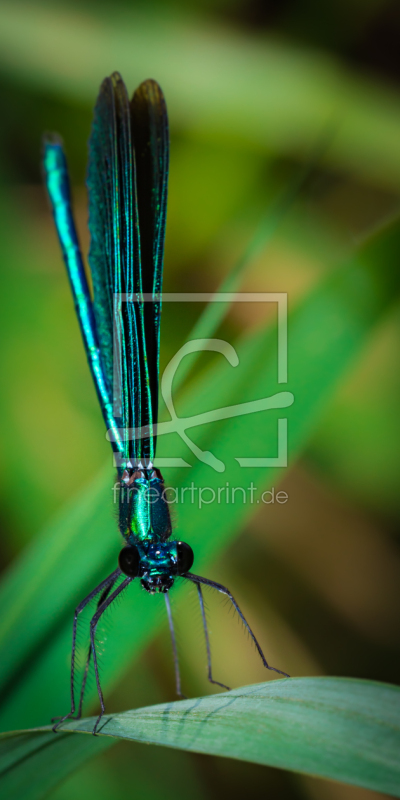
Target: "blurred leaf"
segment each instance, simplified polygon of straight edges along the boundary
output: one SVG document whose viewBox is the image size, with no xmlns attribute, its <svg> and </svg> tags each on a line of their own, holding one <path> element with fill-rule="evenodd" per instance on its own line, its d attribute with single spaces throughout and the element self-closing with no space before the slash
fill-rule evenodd
<svg viewBox="0 0 400 800">
<path fill-rule="evenodd" d="M 301 171 L 295 177 L 290 184 L 268 208 L 264 213 L 243 252 L 218 289 L 218 293 L 229 293 L 233 294 L 238 291 L 246 269 L 263 251 L 270 242 L 285 217 L 299 196 L 317 161 L 323 150 L 324 142 L 320 141 Z M 234 300 L 223 302 L 209 302 L 204 311 L 191 330 L 188 340 L 213 337 L 221 324 L 229 308 Z M 174 381 L 175 392 L 183 385 L 187 376 L 200 356 L 200 350 L 185 358 Z"/>
<path fill-rule="evenodd" d="M 115 11 L 81 12 L 73 9 L 13 1 L 0 3 L 0 64 L 4 74 L 73 101 L 93 103 L 103 76 L 119 69 L 131 91 L 140 81 L 152 76 L 161 82 L 168 101 L 173 126 L 189 130 L 194 135 L 222 139 L 226 147 L 231 142 L 295 153 L 311 144 L 327 125 L 338 131 L 328 157 L 334 164 L 350 168 L 361 175 L 398 189 L 400 177 L 400 105 L 398 95 L 378 84 L 355 76 L 326 54 L 306 51 L 267 39 L 260 40 L 205 23 L 194 16 L 174 16 L 173 11 L 149 7 L 148 12 Z"/>
<path fill-rule="evenodd" d="M 110 748 L 106 754 L 102 751 L 72 774 L 50 794 L 52 800 L 115 800 L 125 800 L 132 797 L 134 784 L 134 797 L 141 797 L 147 800 L 188 800 L 188 786 L 192 800 L 210 800 L 209 784 L 203 772 L 198 771 L 197 757 L 186 751 L 167 748 L 158 748 L 155 754 L 154 748 L 126 741 L 119 743 L 117 748 Z"/>
<path fill-rule="evenodd" d="M 400 770 L 398 756 L 400 741 L 399 715 L 400 709 L 400 691 L 397 687 L 373 682 L 335 678 L 300 678 L 244 687 L 223 694 L 154 706 L 105 717 L 97 739 L 36 731 L 6 734 L 0 740 L 4 766 L 0 775 L 0 789 L 6 798 L 32 800 L 41 797 L 72 769 L 99 749 L 113 743 L 112 737 L 244 760 L 328 778 L 400 796 Z M 66 723 L 65 730 L 91 733 L 95 718 Z"/>
<path fill-rule="evenodd" d="M 102 739 L 87 736 L 83 739 L 76 737 L 56 736 L 51 732 L 44 733 L 33 733 L 13 734 L 0 739 L 0 786 L 8 800 L 23 798 L 31 800 L 39 800 L 71 773 L 93 756 L 108 748 L 112 742 Z"/>
<path fill-rule="evenodd" d="M 82 486 L 93 473 L 93 463 L 102 463 L 109 449 L 103 434 L 102 421 L 83 351 L 81 338 L 50 212 L 46 213 L 46 196 L 42 187 L 10 192 L 0 184 L 1 235 L 0 240 L 0 360 L 4 378 L 0 401 L 0 416 L 8 421 L 2 428 L 2 444 L 0 458 L 2 514 L 2 548 L 7 549 L 9 556 L 33 536 L 77 488 Z M 49 475 L 49 465 L 57 460 L 57 481 Z M 7 538 L 6 517 L 9 522 L 9 534 Z M 23 485 L 23 503 L 20 495 Z"/>
<path fill-rule="evenodd" d="M 400 453 L 398 445 L 400 437 L 400 376 L 398 368 L 398 353 L 400 334 L 400 315 L 398 306 L 380 328 L 351 377 L 341 389 L 324 419 L 308 449 L 307 456 L 313 460 L 328 481 L 338 487 L 341 494 L 359 502 L 386 518 L 393 515 L 398 518 L 400 510 L 400 498 L 398 488 L 398 476 L 400 472 Z M 347 456 L 343 460 L 344 450 Z"/>
<path fill-rule="evenodd" d="M 0 606 L 7 611 L 0 620 L 2 711 L 2 729 L 45 721 L 68 708 L 68 668 L 73 607 L 115 566 L 118 543 L 112 531 L 115 527 L 111 504 L 113 482 L 107 469 L 77 501 L 66 510 L 23 555 L 3 581 Z M 283 413 L 289 417 L 289 455 L 291 463 L 315 429 L 336 388 L 376 323 L 398 294 L 398 253 L 400 249 L 400 223 L 386 230 L 319 287 L 294 311 L 289 320 L 289 388 L 295 393 L 295 405 Z M 195 552 L 195 571 L 201 573 L 207 564 L 209 577 L 215 556 L 231 541 L 253 509 L 250 502 L 209 503 L 209 493 L 201 506 L 199 490 L 207 488 L 208 493 L 225 491 L 226 477 L 197 461 L 190 470 L 170 471 L 166 480 L 178 493 L 176 536 L 190 542 Z M 268 328 L 243 339 L 237 346 L 240 366 L 235 369 L 220 361 L 191 386 L 182 399 L 180 415 L 189 417 L 199 411 L 268 396 L 283 389 L 276 376 L 276 330 Z M 197 429 L 196 444 L 210 450 L 228 466 L 229 486 L 249 489 L 251 482 L 257 489 L 253 503 L 259 502 L 262 489 L 271 487 L 278 478 L 280 469 L 241 469 L 235 458 L 242 456 L 274 455 L 278 419 L 283 411 L 271 411 L 263 415 L 238 417 Z M 160 596 L 150 597 L 133 585 L 118 610 L 118 619 L 103 670 L 103 688 L 115 684 L 131 660 L 152 639 L 160 623 Z M 175 435 L 159 438 L 159 455 L 188 457 L 187 446 Z M 175 593 L 182 594 L 184 587 L 182 580 Z M 290 664 L 276 665 L 290 672 Z M 193 503 L 189 486 L 195 486 Z"/>
</svg>

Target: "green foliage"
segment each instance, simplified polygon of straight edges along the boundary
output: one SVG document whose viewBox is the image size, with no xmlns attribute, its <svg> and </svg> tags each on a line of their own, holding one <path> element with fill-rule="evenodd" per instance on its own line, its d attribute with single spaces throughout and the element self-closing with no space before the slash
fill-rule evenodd
<svg viewBox="0 0 400 800">
<path fill-rule="evenodd" d="M 298 152 L 311 145 L 326 126 L 337 132 L 328 156 L 333 164 L 350 167 L 363 176 L 397 188 L 400 177 L 398 131 L 400 123 L 398 100 L 395 94 L 349 72 L 329 55 L 303 50 L 270 40 L 267 44 L 217 26 L 213 28 L 191 14 L 183 16 L 150 7 L 147 14 L 129 9 L 123 14 L 99 14 L 92 18 L 73 7 L 58 14 L 51 6 L 19 2 L 1 2 L 0 11 L 0 65 L 13 79 L 75 102 L 92 104 L 100 82 L 99 75 L 109 74 L 118 67 L 127 85 L 136 85 L 150 75 L 158 75 L 164 89 L 174 125 L 189 130 L 191 135 L 222 142 L 224 146 L 261 149 L 270 148 L 286 152 Z"/>
<path fill-rule="evenodd" d="M 28 551 L 3 585 L 0 603 L 10 611 L 2 620 L 1 645 L 3 655 L 0 668 L 3 691 L 6 695 L 2 713 L 2 728 L 31 724 L 48 718 L 54 710 L 68 705 L 66 671 L 59 669 L 69 652 L 71 611 L 67 611 L 71 597 L 82 595 L 112 567 L 115 544 L 109 533 L 112 523 L 110 512 L 110 476 L 108 470 L 69 512 L 65 513 Z M 290 320 L 291 339 L 290 360 L 293 365 L 289 386 L 295 394 L 295 413 L 291 418 L 291 437 L 290 452 L 293 457 L 306 442 L 330 398 L 332 391 L 359 350 L 368 332 L 393 299 L 397 288 L 397 276 L 389 256 L 397 251 L 400 229 L 397 225 L 386 230 L 325 282 L 294 312 Z M 211 390 L 217 407 L 272 393 L 278 389 L 274 352 L 275 330 L 268 328 L 237 344 L 240 366 L 234 372 L 230 366 L 212 366 L 197 385 L 192 386 L 183 400 L 181 414 L 198 412 Z M 228 505 L 222 509 L 207 505 L 199 510 L 189 504 L 181 506 L 177 533 L 190 530 L 190 541 L 196 553 L 196 570 L 202 572 L 210 561 L 235 534 L 251 507 Z M 132 659 L 150 640 L 158 626 L 158 606 L 143 594 L 135 597 L 134 612 L 128 602 L 121 608 L 118 623 L 122 630 L 128 630 L 134 613 L 135 636 L 118 638 L 104 665 L 103 686 L 116 681 Z M 259 430 L 250 416 L 218 423 L 218 434 L 202 427 L 197 445 L 207 448 L 213 439 L 215 454 L 227 464 L 231 464 L 237 453 L 251 453 L 262 437 L 265 449 L 271 441 L 279 412 L 270 414 Z M 197 487 L 218 488 L 218 474 L 199 462 L 193 465 L 190 476 Z M 183 452 L 184 444 L 178 440 L 170 453 L 177 455 Z M 260 470 L 250 470 L 249 478 L 260 484 Z M 175 485 L 183 488 L 188 481 L 184 470 Z M 264 472 L 263 487 L 271 486 L 274 478 Z M 240 475 L 238 467 L 230 472 L 233 485 Z M 48 686 L 45 698 L 39 690 L 45 682 Z"/>
</svg>

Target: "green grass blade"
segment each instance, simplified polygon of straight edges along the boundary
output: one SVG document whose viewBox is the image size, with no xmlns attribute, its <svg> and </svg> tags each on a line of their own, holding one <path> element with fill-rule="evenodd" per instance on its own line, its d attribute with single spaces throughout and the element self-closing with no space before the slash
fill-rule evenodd
<svg viewBox="0 0 400 800">
<path fill-rule="evenodd" d="M 12 615 L 1 636 L 0 680 L 3 692 L 1 718 L 2 730 L 41 723 L 68 708 L 68 668 L 73 607 L 99 581 L 114 568 L 119 544 L 111 504 L 113 478 L 108 470 L 81 499 L 75 511 L 68 510 L 42 537 L 13 569 L 0 592 L 0 604 Z M 290 378 L 287 388 L 295 394 L 295 404 L 282 414 L 289 419 L 289 458 L 291 463 L 307 442 L 328 405 L 336 388 L 367 340 L 373 327 L 399 295 L 398 253 L 400 249 L 400 223 L 386 230 L 313 292 L 289 318 Z M 215 408 L 268 396 L 283 388 L 277 382 L 275 330 L 267 329 L 246 338 L 236 346 L 241 364 L 236 369 L 224 364 L 210 370 L 182 399 L 181 416 L 188 416 L 211 407 Z M 277 421 L 282 412 L 269 411 L 259 415 L 236 418 L 200 428 L 195 432 L 197 445 L 212 450 L 227 466 L 226 476 L 232 486 L 250 485 L 251 480 L 261 490 L 270 488 L 279 477 L 279 469 L 241 469 L 235 459 L 239 456 L 275 455 L 277 436 Z M 195 570 L 200 573 L 208 571 L 216 556 L 232 540 L 255 507 L 248 504 L 206 505 L 200 508 L 187 502 L 178 506 L 176 535 L 189 541 L 195 552 Z M 162 616 L 157 598 L 150 598 L 132 585 L 118 611 L 118 618 L 113 631 L 113 644 L 104 660 L 103 685 L 105 690 L 119 679 L 134 655 L 138 654 L 158 630 Z M 205 486 L 217 491 L 221 484 L 221 475 L 200 462 L 193 461 L 192 469 L 168 474 L 167 481 L 179 490 L 193 482 L 198 489 Z M 176 435 L 159 439 L 160 455 L 179 455 L 187 458 L 187 448 Z M 184 585 L 176 587 L 177 596 L 184 594 Z"/>
<path fill-rule="evenodd" d="M 218 695 L 153 706 L 106 717 L 97 738 L 33 732 L 25 732 L 19 736 L 12 752 L 7 751 L 8 771 L 0 777 L 0 786 L 3 796 L 30 800 L 44 795 L 37 793 L 42 786 L 43 774 L 40 766 L 45 763 L 49 771 L 47 782 L 56 779 L 59 759 L 61 774 L 65 776 L 67 764 L 72 769 L 114 737 L 253 762 L 332 779 L 400 797 L 400 691 L 398 687 L 372 682 L 339 678 L 302 678 L 275 681 L 246 687 Z M 94 718 L 66 724 L 65 730 L 91 733 Z M 0 745 L 7 748 L 12 739 L 3 738 Z"/>
</svg>

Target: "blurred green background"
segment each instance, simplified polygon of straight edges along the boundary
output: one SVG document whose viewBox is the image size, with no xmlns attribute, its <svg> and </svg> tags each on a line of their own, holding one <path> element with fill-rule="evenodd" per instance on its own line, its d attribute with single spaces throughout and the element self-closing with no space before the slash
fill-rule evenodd
<svg viewBox="0 0 400 800">
<path fill-rule="evenodd" d="M 54 228 L 41 180 L 40 153 L 42 132 L 56 130 L 64 138 L 71 171 L 77 222 L 85 254 L 88 247 L 85 170 L 92 109 L 102 77 L 119 69 L 131 93 L 141 80 L 153 76 L 163 87 L 169 109 L 171 132 L 171 164 L 164 288 L 168 291 L 210 291 L 217 288 L 241 255 L 261 217 L 291 185 L 323 141 L 323 147 L 307 181 L 266 248 L 249 264 L 239 287 L 244 291 L 284 291 L 292 310 L 329 275 L 352 250 L 398 213 L 400 190 L 399 4 L 383 0 L 312 1 L 202 0 L 167 2 L 54 2 L 0 3 L 0 205 L 0 349 L 2 362 L 1 421 L 1 563 L 5 570 L 51 519 L 86 486 L 111 459 L 80 338 Z M 398 347 L 400 308 L 396 298 L 365 338 L 362 351 L 330 399 L 299 460 L 277 474 L 274 485 L 288 492 L 286 505 L 270 504 L 247 516 L 246 526 L 206 573 L 229 586 L 247 614 L 271 662 L 294 675 L 345 675 L 398 683 L 400 571 L 398 544 L 400 448 Z M 77 798 L 169 797 L 173 798 L 262 797 L 367 800 L 372 792 L 256 766 L 137 745 L 120 744 L 84 768 L 51 795 L 58 800 Z M 106 698 L 109 712 L 174 698 L 173 668 L 163 608 L 159 603 L 160 632 Z M 235 686 L 267 679 L 263 670 L 224 603 L 209 597 L 216 678 Z M 181 609 L 178 628 L 184 690 L 190 695 L 208 692 L 200 620 L 191 599 Z M 164 366 L 186 338 L 201 308 L 170 307 L 163 311 L 161 360 Z M 261 310 L 246 304 L 234 307 L 218 333 L 232 341 L 269 323 Z M 106 623 L 115 636 L 134 635 L 134 631 L 118 631 L 118 612 Z M 68 687 L 68 663 L 57 664 Z M 212 361 L 205 357 L 198 368 L 205 372 Z M 118 535 L 110 524 L 117 555 Z M 220 485 L 231 476 L 229 463 Z M 71 610 L 81 597 L 70 596 Z"/>
</svg>

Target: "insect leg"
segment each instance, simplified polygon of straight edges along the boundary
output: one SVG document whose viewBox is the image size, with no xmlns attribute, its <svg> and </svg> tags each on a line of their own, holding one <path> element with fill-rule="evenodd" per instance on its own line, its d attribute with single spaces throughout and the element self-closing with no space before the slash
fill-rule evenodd
<svg viewBox="0 0 400 800">
<path fill-rule="evenodd" d="M 170 600 L 167 592 L 164 596 L 165 597 L 169 626 L 171 637 L 173 654 L 175 675 L 176 689 L 176 693 L 180 698 L 185 699 L 185 696 L 182 692 L 181 688 L 181 684 L 178 655 L 174 628 L 171 607 Z"/>
<path fill-rule="evenodd" d="M 92 649 L 90 643 L 88 650 L 87 660 L 86 661 L 84 674 L 81 687 L 80 697 L 78 711 L 75 719 L 80 719 L 82 715 L 83 702 L 86 685 L 89 668 L 90 664 Z M 100 597 L 97 604 L 97 608 L 99 608 L 107 597 L 112 589 L 114 584 L 114 580 L 109 586 L 105 588 Z"/>
<path fill-rule="evenodd" d="M 210 580 L 187 572 L 183 577 L 187 578 L 196 584 L 202 584 L 207 585 L 217 590 L 228 597 L 241 619 L 244 625 L 251 637 L 254 643 L 264 665 L 268 669 L 276 672 L 286 677 L 290 677 L 288 674 L 268 664 L 260 645 L 247 621 L 244 616 L 239 606 L 228 589 L 222 585 L 216 582 Z"/>
<path fill-rule="evenodd" d="M 103 602 L 94 615 L 90 624 L 90 632 L 91 652 L 93 656 L 93 660 L 97 689 L 101 708 L 101 712 L 96 721 L 93 731 L 93 735 L 96 735 L 97 729 L 100 721 L 105 711 L 104 700 L 100 682 L 96 649 L 95 644 L 95 634 L 98 623 L 101 617 L 104 612 L 121 592 L 124 590 L 133 579 L 128 576 L 123 581 Z"/>
<path fill-rule="evenodd" d="M 211 651 L 206 616 L 205 611 L 204 600 L 202 591 L 200 583 L 195 583 L 197 589 L 201 611 L 204 633 L 205 637 L 207 657 L 208 677 L 208 681 L 213 684 L 217 685 L 229 691 L 230 687 L 226 686 L 226 685 L 214 680 L 212 676 Z"/>
<path fill-rule="evenodd" d="M 58 727 L 67 719 L 69 719 L 75 712 L 74 682 L 75 670 L 76 644 L 77 625 L 79 615 L 90 601 L 101 591 L 109 587 L 111 588 L 117 578 L 121 573 L 120 569 L 118 568 L 95 588 L 77 607 L 75 611 L 74 617 L 72 641 L 71 668 L 70 686 L 71 694 L 71 708 L 70 712 L 59 719 L 53 727 L 53 731 L 56 732 Z M 84 678 L 84 683 L 86 683 L 87 671 L 89 665 L 87 661 Z M 81 702 L 79 707 L 81 710 Z"/>
</svg>

